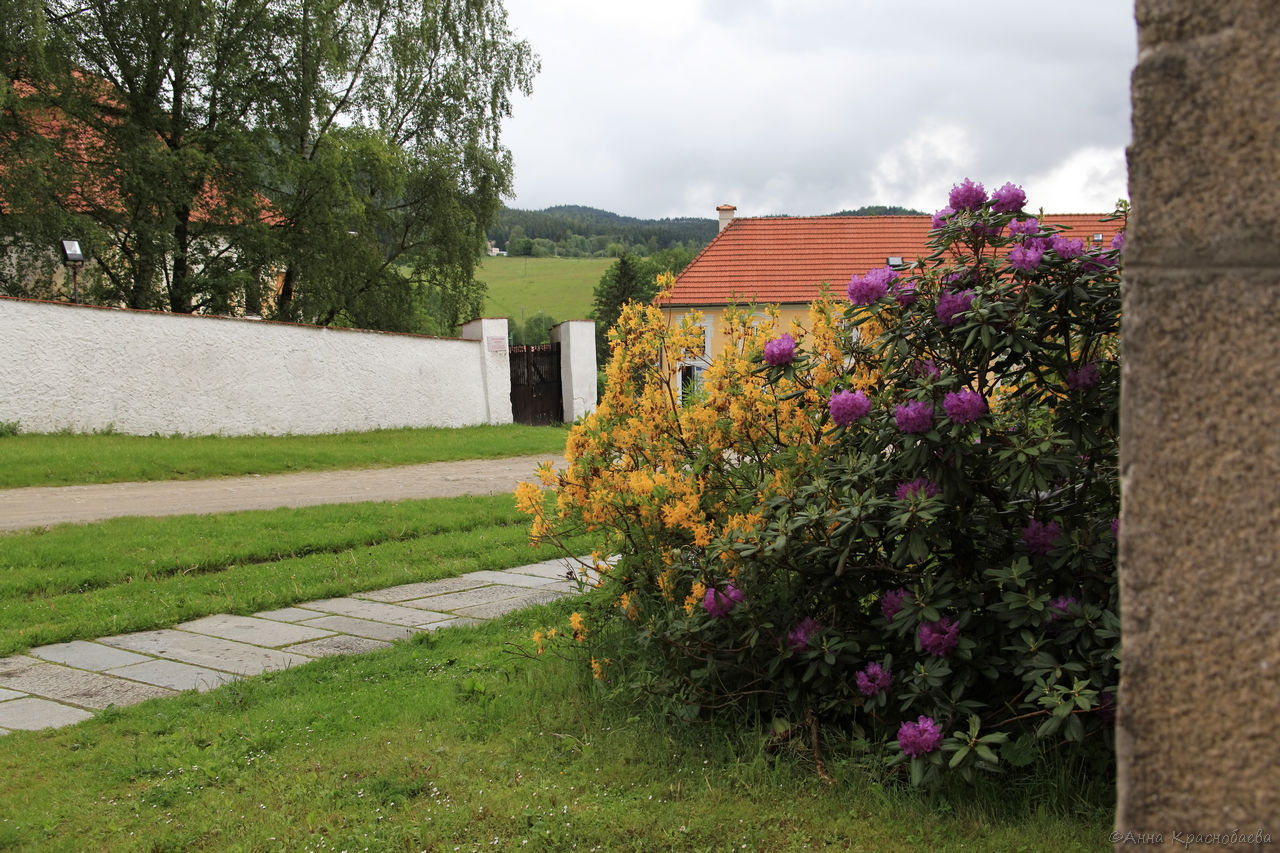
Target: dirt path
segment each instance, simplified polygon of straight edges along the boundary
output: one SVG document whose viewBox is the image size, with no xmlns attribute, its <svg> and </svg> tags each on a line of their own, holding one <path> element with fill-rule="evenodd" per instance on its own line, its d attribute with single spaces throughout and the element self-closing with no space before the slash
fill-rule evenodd
<svg viewBox="0 0 1280 853">
<path fill-rule="evenodd" d="M 162 516 L 310 506 L 322 504 L 496 494 L 512 491 L 520 480 L 534 479 L 536 465 L 551 457 L 540 455 L 501 459 L 432 463 L 390 468 L 243 476 L 220 479 L 27 488 L 0 490 L 0 532 L 63 523 L 84 523 L 122 516 Z"/>
</svg>

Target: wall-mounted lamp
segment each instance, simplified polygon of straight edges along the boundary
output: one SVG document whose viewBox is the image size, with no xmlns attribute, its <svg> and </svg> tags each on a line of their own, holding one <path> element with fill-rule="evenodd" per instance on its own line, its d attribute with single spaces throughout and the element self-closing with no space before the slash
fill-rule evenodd
<svg viewBox="0 0 1280 853">
<path fill-rule="evenodd" d="M 73 302 L 78 303 L 78 269 L 86 261 L 78 240 L 72 239 L 63 239 L 60 244 L 64 262 L 71 269 L 73 280 Z"/>
</svg>

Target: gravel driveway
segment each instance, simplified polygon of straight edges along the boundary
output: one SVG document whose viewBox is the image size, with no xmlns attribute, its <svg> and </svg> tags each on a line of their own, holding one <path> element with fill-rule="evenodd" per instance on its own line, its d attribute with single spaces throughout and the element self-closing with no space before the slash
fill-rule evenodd
<svg viewBox="0 0 1280 853">
<path fill-rule="evenodd" d="M 311 506 L 322 504 L 496 494 L 512 491 L 520 480 L 534 480 L 536 466 L 549 457 L 544 455 L 434 463 L 388 468 L 241 476 L 215 479 L 27 488 L 0 490 L 0 532 L 63 523 L 84 523 L 122 516 L 158 516 Z"/>
</svg>

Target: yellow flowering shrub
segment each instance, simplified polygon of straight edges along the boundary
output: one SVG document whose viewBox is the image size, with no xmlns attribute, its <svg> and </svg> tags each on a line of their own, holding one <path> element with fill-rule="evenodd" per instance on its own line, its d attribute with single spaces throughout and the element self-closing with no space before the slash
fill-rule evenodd
<svg viewBox="0 0 1280 853">
<path fill-rule="evenodd" d="M 663 697 L 679 715 L 733 707 L 809 725 L 828 720 L 885 750 L 918 781 L 1032 762 L 1041 739 L 1107 746 L 1119 663 L 1115 544 L 1118 525 L 1118 402 L 1121 245 L 1086 247 L 1022 212 L 1021 191 L 1008 184 L 993 202 L 969 182 L 954 191 L 965 204 L 940 219 L 930 239 L 932 254 L 907 270 L 879 269 L 852 278 L 839 309 L 826 296 L 814 303 L 807 323 L 782 327 L 777 310 L 726 312 L 719 352 L 702 353 L 705 333 L 696 314 L 671 325 L 654 305 L 628 305 L 613 330 L 603 398 L 570 432 L 563 475 L 546 466 L 539 473 L 553 500 L 528 483 L 517 492 L 538 540 L 590 532 L 600 541 L 588 593 L 559 645 L 577 652 L 596 680 L 632 694 Z M 683 365 L 705 365 L 697 388 L 681 388 Z"/>
</svg>

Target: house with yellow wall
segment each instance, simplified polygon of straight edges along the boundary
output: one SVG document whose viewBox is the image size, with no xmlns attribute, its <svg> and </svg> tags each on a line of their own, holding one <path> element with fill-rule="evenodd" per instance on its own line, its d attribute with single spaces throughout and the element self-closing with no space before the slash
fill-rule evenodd
<svg viewBox="0 0 1280 853">
<path fill-rule="evenodd" d="M 824 282 L 836 298 L 843 297 L 849 278 L 882 267 L 909 264 L 930 253 L 927 244 L 932 218 L 926 215 L 785 217 L 738 217 L 733 205 L 719 205 L 720 232 L 676 278 L 673 286 L 657 300 L 669 324 L 677 325 L 686 314 L 701 313 L 708 357 L 722 349 L 724 313 L 728 306 L 779 306 L 783 329 L 794 319 L 803 327 L 807 324 L 809 305 L 818 298 Z M 1123 227 L 1121 221 L 1102 222 L 1104 214 L 1045 215 L 1044 222 L 1070 229 L 1070 236 L 1092 245 L 1109 246 L 1116 232 Z M 681 363 L 682 385 L 694 381 L 709 361 L 706 356 Z"/>
</svg>

